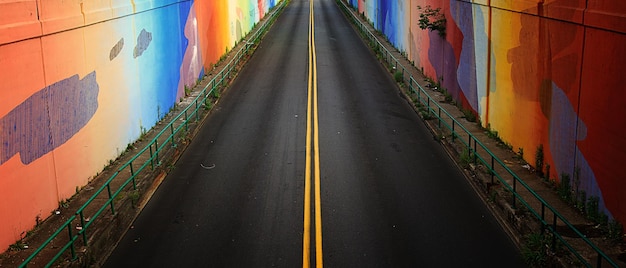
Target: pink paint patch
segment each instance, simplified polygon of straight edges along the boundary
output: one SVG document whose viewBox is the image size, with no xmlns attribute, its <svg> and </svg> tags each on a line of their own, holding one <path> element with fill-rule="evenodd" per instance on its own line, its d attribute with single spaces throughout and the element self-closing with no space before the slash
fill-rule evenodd
<svg viewBox="0 0 626 268">
<path fill-rule="evenodd" d="M 180 69 L 180 77 L 177 94 L 177 99 L 186 95 L 185 87 L 191 88 L 196 85 L 198 79 L 202 71 L 203 65 L 202 55 L 199 42 L 198 31 L 198 24 L 195 10 L 193 4 L 185 25 L 184 34 L 188 41 L 188 43 Z"/>
</svg>

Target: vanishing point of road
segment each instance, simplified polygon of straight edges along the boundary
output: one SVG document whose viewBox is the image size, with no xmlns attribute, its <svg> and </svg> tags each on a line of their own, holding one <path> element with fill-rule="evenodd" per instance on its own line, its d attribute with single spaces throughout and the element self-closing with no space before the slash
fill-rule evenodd
<svg viewBox="0 0 626 268">
<path fill-rule="evenodd" d="M 320 266 L 336 267 L 524 267 L 519 251 L 458 169 L 402 96 L 388 73 L 380 64 L 344 17 L 334 0 L 291 0 L 246 66 L 206 120 L 196 136 L 106 262 L 105 267 L 298 267 Z"/>
</svg>

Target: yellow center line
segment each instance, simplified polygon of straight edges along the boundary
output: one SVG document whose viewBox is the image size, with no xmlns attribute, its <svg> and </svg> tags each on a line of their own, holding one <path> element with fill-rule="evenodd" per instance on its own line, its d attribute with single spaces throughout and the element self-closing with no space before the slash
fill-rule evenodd
<svg viewBox="0 0 626 268">
<path fill-rule="evenodd" d="M 305 188 L 303 246 L 303 267 L 307 268 L 310 267 L 310 260 L 311 248 L 310 244 L 311 234 L 311 171 L 312 157 L 314 161 L 315 219 L 315 244 L 316 267 L 323 267 L 322 240 L 321 201 L 319 145 L 318 123 L 317 80 L 317 64 L 316 60 L 314 10 L 313 0 L 310 0 L 310 10 L 309 45 L 308 51 L 309 55 L 308 78 L 307 118 L 306 153 L 305 178 Z M 313 146 L 311 146 L 311 134 L 313 131 Z"/>
</svg>

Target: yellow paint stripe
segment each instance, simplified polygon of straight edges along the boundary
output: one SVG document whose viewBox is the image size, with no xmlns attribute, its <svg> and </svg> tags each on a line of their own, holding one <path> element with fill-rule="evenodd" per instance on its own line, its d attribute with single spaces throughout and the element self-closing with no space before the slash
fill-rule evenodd
<svg viewBox="0 0 626 268">
<path fill-rule="evenodd" d="M 309 55 L 308 76 L 308 87 L 307 110 L 306 141 L 306 157 L 305 172 L 304 207 L 304 220 L 303 243 L 303 267 L 308 268 L 310 265 L 310 225 L 311 221 L 310 217 L 311 213 L 311 202 L 310 204 L 311 196 L 311 134 L 311 102 L 312 96 L 311 92 L 312 86 L 312 63 L 311 59 L 312 55 L 311 39 L 311 27 L 309 27 L 308 39 L 309 43 L 308 50 Z"/>
<path fill-rule="evenodd" d="M 303 267 L 307 268 L 310 267 L 310 261 L 311 215 L 311 162 L 313 157 L 314 163 L 314 173 L 315 177 L 314 184 L 315 192 L 314 196 L 315 200 L 315 243 L 316 267 L 323 267 L 322 240 L 321 202 L 319 142 L 319 134 L 318 130 L 319 126 L 318 114 L 317 89 L 317 68 L 315 42 L 314 4 L 314 0 L 310 0 L 310 7 L 309 44 L 308 52 L 309 54 L 308 77 L 307 119 L 305 181 L 305 188 L 303 246 Z M 311 134 L 313 131 L 313 148 L 311 148 Z"/>
<path fill-rule="evenodd" d="M 319 139 L 318 100 L 317 71 L 317 67 L 315 37 L 315 26 L 314 11 L 312 7 L 311 16 L 312 16 L 311 36 L 313 71 L 313 90 L 314 128 L 314 139 L 315 179 L 314 183 L 315 191 L 315 216 L 316 238 L 316 267 L 323 267 L 322 240 L 322 231 L 321 208 L 321 179 L 320 172 Z M 312 4 L 315 0 L 311 0 Z"/>
</svg>

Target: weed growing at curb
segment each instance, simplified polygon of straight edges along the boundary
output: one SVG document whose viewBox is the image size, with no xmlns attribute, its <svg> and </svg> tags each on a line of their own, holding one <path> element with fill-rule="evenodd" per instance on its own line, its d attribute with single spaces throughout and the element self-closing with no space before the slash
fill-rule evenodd
<svg viewBox="0 0 626 268">
<path fill-rule="evenodd" d="M 548 237 L 539 233 L 533 233 L 526 236 L 524 245 L 523 245 L 521 250 L 522 256 L 526 263 L 533 267 L 543 267 L 546 265 L 548 257 L 548 252 L 549 248 L 548 245 L 550 241 Z"/>
</svg>

